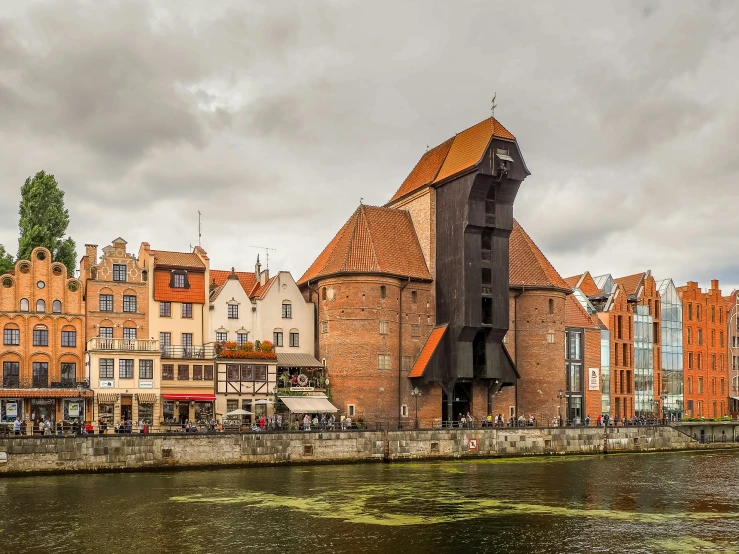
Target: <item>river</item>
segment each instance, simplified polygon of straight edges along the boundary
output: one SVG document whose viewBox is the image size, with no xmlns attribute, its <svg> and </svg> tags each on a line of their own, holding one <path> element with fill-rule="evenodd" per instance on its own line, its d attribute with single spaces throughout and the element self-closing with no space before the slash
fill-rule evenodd
<svg viewBox="0 0 739 554">
<path fill-rule="evenodd" d="M 739 552 L 739 452 L 723 451 L 439 462 L 321 466 L 275 467 L 178 472 L 48 476 L 0 479 L 0 552 L 200 552 L 323 553 L 332 552 L 415 553 L 504 552 L 508 553 L 677 552 Z"/>
</svg>

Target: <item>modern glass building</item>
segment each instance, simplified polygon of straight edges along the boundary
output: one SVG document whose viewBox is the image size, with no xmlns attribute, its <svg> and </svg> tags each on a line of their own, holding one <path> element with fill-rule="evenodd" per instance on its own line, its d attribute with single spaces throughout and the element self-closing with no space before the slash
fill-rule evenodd
<svg viewBox="0 0 739 554">
<path fill-rule="evenodd" d="M 635 316 L 634 321 L 634 412 L 637 417 L 653 415 L 656 407 L 654 396 L 654 330 L 653 319 L 648 305 L 634 305 Z"/>
<path fill-rule="evenodd" d="M 610 408 L 611 410 L 610 402 L 611 394 L 610 385 L 611 381 L 610 376 L 610 331 L 604 328 L 601 332 L 601 390 L 602 394 L 601 407 L 601 415 L 611 415 Z"/>
<path fill-rule="evenodd" d="M 677 419 L 683 418 L 684 412 L 684 376 L 683 353 L 683 305 L 672 279 L 666 279 L 656 283 L 661 299 L 661 329 L 662 371 L 662 399 L 664 403 L 664 414 L 656 415 Z"/>
</svg>

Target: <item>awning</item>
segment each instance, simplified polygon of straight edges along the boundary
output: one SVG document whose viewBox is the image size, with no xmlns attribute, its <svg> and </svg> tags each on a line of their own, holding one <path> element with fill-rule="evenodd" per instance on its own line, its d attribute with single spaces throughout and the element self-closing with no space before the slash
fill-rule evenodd
<svg viewBox="0 0 739 554">
<path fill-rule="evenodd" d="M 138 402 L 141 404 L 152 404 L 156 403 L 157 395 L 154 393 L 138 393 L 137 396 Z"/>
<path fill-rule="evenodd" d="M 306 353 L 281 353 L 277 352 L 277 367 L 291 367 L 314 368 L 324 368 L 323 364 L 311 355 Z"/>
<path fill-rule="evenodd" d="M 333 413 L 339 410 L 331 404 L 325 395 L 318 395 L 316 396 L 279 396 L 280 400 L 286 405 L 290 412 L 295 413 Z"/>
<path fill-rule="evenodd" d="M 737 401 L 739 401 L 739 397 L 735 396 L 730 396 L 730 399 Z"/>
<path fill-rule="evenodd" d="M 215 395 L 201 394 L 165 394 L 161 396 L 166 400 L 183 401 L 215 401 L 216 399 Z"/>
<path fill-rule="evenodd" d="M 440 342 L 447 328 L 447 325 L 441 325 L 433 329 L 426 343 L 422 349 L 417 359 L 408 376 L 410 378 L 419 378 L 423 376 L 427 366 Z"/>
<path fill-rule="evenodd" d="M 98 404 L 102 404 L 115 403 L 118 397 L 118 393 L 106 392 L 101 392 L 96 395 L 97 400 Z"/>
</svg>

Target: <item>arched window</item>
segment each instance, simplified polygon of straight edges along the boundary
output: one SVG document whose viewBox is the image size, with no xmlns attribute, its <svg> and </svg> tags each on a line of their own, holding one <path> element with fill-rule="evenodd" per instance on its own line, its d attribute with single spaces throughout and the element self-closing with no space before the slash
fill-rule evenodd
<svg viewBox="0 0 739 554">
<path fill-rule="evenodd" d="M 23 298 L 20 302 L 20 311 L 23 312 L 28 312 L 29 310 L 29 303 L 28 299 Z"/>
<path fill-rule="evenodd" d="M 326 300 L 327 298 L 327 291 L 325 286 L 324 288 L 323 286 L 321 296 L 322 294 L 322 300 Z"/>
<path fill-rule="evenodd" d="M 45 313 L 45 302 L 43 299 L 39 299 L 36 304 L 36 312 L 39 313 Z"/>
<path fill-rule="evenodd" d="M 549 299 L 549 314 L 554 314 L 554 303 L 553 299 Z"/>
<path fill-rule="evenodd" d="M 61 313 L 62 309 L 62 305 L 60 300 L 54 300 L 52 304 L 52 313 Z"/>
<path fill-rule="evenodd" d="M 385 287 L 384 285 L 380 287 L 380 294 L 381 298 L 386 298 L 386 285 Z"/>
</svg>

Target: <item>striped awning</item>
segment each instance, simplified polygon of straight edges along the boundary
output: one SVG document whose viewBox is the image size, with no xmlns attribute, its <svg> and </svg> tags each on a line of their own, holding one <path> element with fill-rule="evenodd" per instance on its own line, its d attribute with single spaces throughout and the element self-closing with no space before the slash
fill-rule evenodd
<svg viewBox="0 0 739 554">
<path fill-rule="evenodd" d="M 156 403 L 157 397 L 156 393 L 138 393 L 137 396 L 138 402 L 141 404 L 152 404 Z"/>
<path fill-rule="evenodd" d="M 104 404 L 115 403 L 118 398 L 118 393 L 110 392 L 101 392 L 96 395 L 97 400 L 98 404 Z"/>
</svg>

